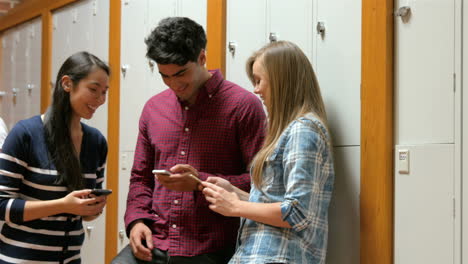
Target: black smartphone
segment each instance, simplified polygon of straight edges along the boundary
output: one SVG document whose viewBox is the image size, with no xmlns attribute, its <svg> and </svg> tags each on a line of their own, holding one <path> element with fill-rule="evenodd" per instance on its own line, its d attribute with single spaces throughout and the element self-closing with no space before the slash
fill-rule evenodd
<svg viewBox="0 0 468 264">
<path fill-rule="evenodd" d="M 96 196 L 107 195 L 111 194 L 112 192 L 112 190 L 108 189 L 93 189 L 90 194 L 92 194 Z"/>
</svg>

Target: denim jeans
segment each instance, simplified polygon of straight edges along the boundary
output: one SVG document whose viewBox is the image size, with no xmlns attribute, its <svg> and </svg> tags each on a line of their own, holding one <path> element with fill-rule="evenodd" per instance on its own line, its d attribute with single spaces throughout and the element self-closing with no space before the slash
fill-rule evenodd
<svg viewBox="0 0 468 264">
<path fill-rule="evenodd" d="M 167 251 L 160 250 L 156 248 L 153 249 L 153 259 L 150 261 L 145 261 L 135 258 L 129 244 L 112 260 L 111 264 L 201 264 L 199 263 L 208 264 L 226 264 L 232 256 L 234 252 L 234 248 L 230 249 L 222 250 L 212 253 L 208 253 L 190 257 L 174 256 L 170 257 Z"/>
</svg>

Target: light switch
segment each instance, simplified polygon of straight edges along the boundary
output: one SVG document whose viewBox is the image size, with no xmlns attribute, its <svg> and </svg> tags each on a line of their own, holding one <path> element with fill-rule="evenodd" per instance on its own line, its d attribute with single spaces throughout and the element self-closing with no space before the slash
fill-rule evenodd
<svg viewBox="0 0 468 264">
<path fill-rule="evenodd" d="M 398 151 L 398 172 L 401 174 L 409 174 L 409 150 L 403 149 L 399 150 Z"/>
</svg>

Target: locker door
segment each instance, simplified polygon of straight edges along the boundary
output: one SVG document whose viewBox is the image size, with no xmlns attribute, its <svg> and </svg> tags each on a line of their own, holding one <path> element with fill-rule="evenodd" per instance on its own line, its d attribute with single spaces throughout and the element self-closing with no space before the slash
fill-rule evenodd
<svg viewBox="0 0 468 264">
<path fill-rule="evenodd" d="M 395 264 L 418 263 L 433 264 L 448 263 L 454 263 L 453 251 L 454 247 L 454 193 L 453 189 L 454 179 L 454 153 L 455 149 L 453 144 L 434 144 L 430 145 L 397 145 L 395 151 L 395 207 L 394 252 Z M 409 150 L 409 174 L 399 174 L 398 151 L 404 149 Z"/>
<path fill-rule="evenodd" d="M 246 74 L 245 69 L 246 60 L 250 57 L 252 53 L 267 43 L 266 22 L 266 0 L 260 0 L 254 1 L 246 0 L 229 0 L 227 3 L 227 50 L 226 57 L 226 79 L 231 81 L 253 92 L 253 87 Z"/>
<path fill-rule="evenodd" d="M 134 150 L 138 133 L 138 122 L 143 106 L 149 98 L 147 93 L 148 85 L 148 61 L 146 58 L 146 46 L 144 42 L 146 35 L 145 23 L 147 19 L 147 1 L 128 1 L 128 3 L 124 3 L 122 7 L 122 41 L 121 66 L 123 70 L 120 72 L 121 76 L 121 98 L 126 99 L 121 101 L 121 109 L 120 114 L 121 118 L 120 125 L 121 123 L 120 136 L 121 140 L 120 151 L 127 151 Z"/>
<path fill-rule="evenodd" d="M 396 65 L 395 69 L 396 105 L 396 137 L 398 144 L 450 143 L 454 142 L 454 62 L 455 21 L 454 17 L 455 7 L 455 0 L 427 0 L 418 2 L 414 0 L 399 0 L 394 4 L 396 9 L 407 5 L 412 9 L 405 23 L 401 17 L 395 17 L 395 51 Z"/>
<path fill-rule="evenodd" d="M 352 147 L 334 147 L 335 175 L 335 181 L 333 193 L 329 211 L 329 235 L 327 257 L 326 264 L 360 264 L 359 248 L 360 242 L 360 202 L 359 198 L 360 190 L 360 146 L 354 146 Z"/>
<path fill-rule="evenodd" d="M 179 16 L 183 16 L 188 17 L 193 20 L 202 25 L 206 32 L 207 26 L 207 1 L 205 0 L 178 0 L 178 10 L 177 15 Z"/>
<path fill-rule="evenodd" d="M 71 13 L 72 5 L 58 10 L 53 13 L 53 24 L 52 53 L 52 74 L 51 79 L 54 85 L 55 85 L 57 74 L 61 66 L 67 57 L 68 58 L 72 53 L 71 32 L 72 28 L 73 20 Z"/>
<path fill-rule="evenodd" d="M 146 31 L 144 35 L 141 36 L 143 45 L 142 51 L 142 55 L 146 61 L 145 64 L 145 73 L 148 79 L 145 87 L 144 88 L 146 93 L 141 104 L 140 113 L 143 106 L 143 104 L 154 95 L 163 91 L 168 88 L 164 83 L 159 73 L 156 63 L 146 58 L 146 53 L 147 47 L 143 40 L 148 37 L 154 28 L 159 24 L 160 20 L 167 17 L 174 16 L 179 16 L 179 9 L 184 9 L 178 7 L 183 5 L 179 4 L 177 0 L 149 0 L 148 3 L 148 8 L 151 12 L 148 13 L 148 18 L 145 24 Z M 190 17 L 190 12 L 186 11 L 189 12 L 183 15 Z M 133 145 L 131 150 L 134 150 L 135 145 Z M 139 112 L 138 117 L 141 116 Z M 198 9 L 194 9 L 198 11 Z"/>
<path fill-rule="evenodd" d="M 312 6 L 313 2 L 309 0 L 298 0 L 291 2 L 280 0 L 272 0 L 267 2 L 268 10 L 267 18 L 269 26 L 269 30 L 267 34 L 268 39 L 276 37 L 279 40 L 286 40 L 291 41 L 298 45 L 308 57 L 310 60 L 312 57 L 312 38 L 313 34 L 312 17 Z"/>
<path fill-rule="evenodd" d="M 14 124 L 14 120 L 12 120 L 13 101 L 11 89 L 12 89 L 12 80 L 14 69 L 10 66 L 14 64 L 13 41 L 13 34 L 12 30 L 7 30 L 9 31 L 4 32 L 2 42 L 3 49 L 2 62 L 3 65 L 2 70 L 2 85 L 5 93 L 2 97 L 2 117 L 7 126 L 10 130 Z"/>
<path fill-rule="evenodd" d="M 149 98 L 148 91 L 148 84 L 150 72 L 148 61 L 146 58 L 146 47 L 144 40 L 147 36 L 147 30 L 148 13 L 154 15 L 158 13 L 158 9 L 150 8 L 148 1 L 122 1 L 122 22 L 121 33 L 122 37 L 121 48 L 121 72 L 117 73 L 121 76 L 120 99 L 120 160 L 118 210 L 118 228 L 119 238 L 117 243 L 118 251 L 122 249 L 129 243 L 125 233 L 124 215 L 126 208 L 126 202 L 133 155 L 128 154 L 134 150 L 138 133 L 138 123 L 143 106 Z M 153 70 L 157 72 L 156 66 Z M 130 159 L 122 158 L 124 156 Z"/>
<path fill-rule="evenodd" d="M 41 82 L 41 62 L 42 30 L 42 21 L 38 19 L 31 22 L 30 43 L 31 43 L 30 47 L 29 56 L 30 66 L 29 64 L 30 72 L 30 78 L 29 82 L 30 86 L 30 91 L 28 92 L 28 96 L 31 107 L 29 116 L 40 114 L 41 90 L 40 92 Z"/>
<path fill-rule="evenodd" d="M 17 123 L 22 115 L 21 103 L 22 101 L 21 88 L 22 76 L 25 69 L 21 67 L 24 63 L 24 59 L 22 55 L 24 51 L 22 48 L 21 37 L 21 28 L 22 27 L 18 26 L 13 29 L 13 37 L 12 42 L 13 50 L 13 62 L 11 65 L 13 69 L 12 74 L 12 84 L 11 88 L 12 98 L 12 106 L 10 116 L 10 121 L 12 126 Z"/>
<path fill-rule="evenodd" d="M 126 233 L 124 221 L 124 217 L 126 208 L 126 199 L 128 194 L 130 177 L 132 168 L 134 155 L 134 151 L 120 151 L 120 158 L 119 165 L 120 163 L 119 180 L 119 206 L 118 215 L 119 223 L 118 244 L 117 248 L 119 253 L 129 242 Z"/>
<path fill-rule="evenodd" d="M 361 3 L 353 0 L 342 0 L 336 1 L 318 0 L 315 7 L 316 15 L 316 20 L 313 27 L 316 44 L 314 66 L 321 89 L 327 112 L 329 122 L 335 145 L 360 145 L 360 97 L 361 41 Z M 318 23 L 323 23 L 324 33 L 318 35 L 317 26 Z"/>
<path fill-rule="evenodd" d="M 27 74 L 27 78 L 25 86 L 25 97 L 26 117 L 29 117 L 40 114 L 40 79 L 41 51 L 41 20 L 36 19 L 28 23 L 27 28 L 26 34 L 27 42 L 26 40 L 27 45 L 25 53 L 26 60 Z"/>
</svg>

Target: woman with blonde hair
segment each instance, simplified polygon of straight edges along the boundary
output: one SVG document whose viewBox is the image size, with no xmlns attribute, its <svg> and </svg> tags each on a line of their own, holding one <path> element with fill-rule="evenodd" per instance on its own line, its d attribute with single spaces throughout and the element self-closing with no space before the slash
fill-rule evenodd
<svg viewBox="0 0 468 264">
<path fill-rule="evenodd" d="M 223 215 L 242 217 L 237 251 L 229 263 L 325 263 L 328 232 L 328 209 L 334 181 L 333 157 L 330 137 L 326 122 L 326 114 L 318 83 L 311 64 L 303 52 L 295 44 L 285 41 L 279 41 L 267 45 L 253 54 L 247 61 L 247 74 L 255 87 L 254 92 L 262 98 L 268 113 L 267 133 L 263 147 L 257 154 L 252 163 L 251 174 L 253 184 L 250 193 L 240 190 L 221 178 L 210 177 L 203 184 L 203 192 L 212 210 Z"/>
</svg>

